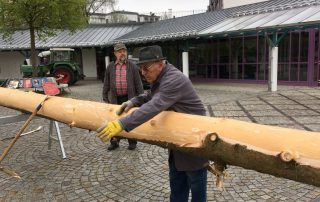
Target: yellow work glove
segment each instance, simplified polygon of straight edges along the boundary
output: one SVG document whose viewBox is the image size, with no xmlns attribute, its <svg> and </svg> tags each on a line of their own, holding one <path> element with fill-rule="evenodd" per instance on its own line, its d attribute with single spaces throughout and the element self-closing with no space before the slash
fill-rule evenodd
<svg viewBox="0 0 320 202">
<path fill-rule="evenodd" d="M 123 129 L 121 124 L 118 120 L 114 120 L 116 121 L 109 122 L 103 126 L 98 129 L 97 132 L 100 133 L 96 136 L 98 137 L 103 141 L 105 142 L 112 138 L 113 137 L 119 134 Z"/>
<path fill-rule="evenodd" d="M 118 110 L 117 109 L 116 113 L 119 117 L 123 112 L 126 112 L 127 113 L 130 109 L 134 107 L 134 105 L 131 101 L 127 101 L 123 103 L 122 104 Z"/>
</svg>

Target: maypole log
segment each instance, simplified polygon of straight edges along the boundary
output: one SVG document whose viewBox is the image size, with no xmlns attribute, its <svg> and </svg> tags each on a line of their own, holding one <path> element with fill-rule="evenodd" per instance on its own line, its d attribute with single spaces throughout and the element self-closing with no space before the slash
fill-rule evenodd
<svg viewBox="0 0 320 202">
<path fill-rule="evenodd" d="M 129 133 L 125 132 L 120 133 L 122 137 L 127 137 L 134 138 L 140 141 L 164 147 L 168 147 L 212 160 L 220 166 L 231 165 L 238 166 L 264 173 L 297 181 L 316 186 L 320 186 L 320 133 L 258 124 L 229 119 L 192 115 L 173 112 L 162 112 L 149 121 L 136 128 Z M 97 130 L 106 120 L 111 121 L 119 118 L 115 113 L 120 105 L 115 105 L 53 96 L 49 97 L 38 114 L 43 117 L 65 123 L 72 127 L 76 127 L 91 130 Z M 32 112 L 37 105 L 44 99 L 45 95 L 29 92 L 24 92 L 12 89 L 0 88 L 0 105 L 6 107 L 26 112 Z"/>
</svg>

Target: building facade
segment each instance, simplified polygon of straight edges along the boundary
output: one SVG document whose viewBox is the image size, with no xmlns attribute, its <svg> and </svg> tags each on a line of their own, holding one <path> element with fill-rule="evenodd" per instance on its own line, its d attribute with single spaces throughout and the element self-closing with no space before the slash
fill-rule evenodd
<svg viewBox="0 0 320 202">
<path fill-rule="evenodd" d="M 190 64 L 190 69 L 189 73 L 191 79 L 197 79 L 217 81 L 227 81 L 253 83 L 264 83 L 268 82 L 269 68 L 269 49 L 268 40 L 264 35 L 255 34 L 257 35 L 234 37 L 229 37 L 218 39 L 205 40 L 200 42 L 194 41 L 189 51 Z M 319 45 L 319 29 L 310 29 L 306 30 L 291 31 L 283 38 L 279 44 L 278 67 L 278 80 L 280 84 L 303 85 L 308 85 L 313 86 L 318 85 L 318 81 L 320 77 L 319 54 L 320 56 Z M 279 36 L 283 33 L 278 33 Z"/>
<path fill-rule="evenodd" d="M 258 3 L 176 18 L 168 19 L 145 24 L 119 25 L 92 26 L 73 35 L 61 31 L 56 37 L 49 38 L 46 42 L 38 42 L 36 47 L 40 50 L 51 47 L 69 47 L 78 50 L 84 73 L 88 78 L 103 79 L 106 66 L 110 60 L 114 60 L 112 45 L 118 42 L 126 43 L 130 55 L 134 57 L 136 49 L 142 46 L 157 44 L 163 47 L 163 51 L 170 62 L 180 69 L 192 80 L 197 80 L 213 82 L 277 83 L 282 84 L 315 86 L 319 85 L 320 75 L 320 43 L 320 36 L 319 32 L 320 24 L 320 2 L 313 0 L 270 0 Z M 13 36 L 14 40 L 11 44 L 0 40 L 0 79 L 19 76 L 19 66 L 15 62 L 22 62 L 25 56 L 21 54 L 21 50 L 27 50 L 29 45 L 28 38 L 28 32 L 25 32 L 22 39 L 18 32 Z M 13 55 L 17 59 L 7 60 Z"/>
<path fill-rule="evenodd" d="M 160 16 L 156 16 L 156 15 L 151 13 L 150 15 L 144 14 L 140 14 L 136 12 L 122 11 L 112 11 L 114 12 L 106 13 L 93 13 L 90 15 L 89 22 L 91 24 L 103 24 L 112 23 L 110 24 L 119 23 L 131 23 L 135 22 L 138 23 L 142 23 L 155 22 L 160 20 Z"/>
</svg>

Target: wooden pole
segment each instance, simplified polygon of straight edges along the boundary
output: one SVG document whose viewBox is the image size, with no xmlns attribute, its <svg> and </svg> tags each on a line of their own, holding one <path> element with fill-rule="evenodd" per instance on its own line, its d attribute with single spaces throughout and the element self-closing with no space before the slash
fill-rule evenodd
<svg viewBox="0 0 320 202">
<path fill-rule="evenodd" d="M 44 102 L 47 98 L 47 95 L 42 102 L 35 108 L 31 114 L 17 133 L 13 139 L 9 144 L 8 146 L 4 151 L 0 157 L 0 165 L 3 159 L 4 159 L 11 149 L 18 139 L 22 134 L 26 128 L 30 123 L 34 117 L 35 117 L 37 113 L 41 108 Z"/>
<path fill-rule="evenodd" d="M 228 165 L 234 165 L 264 173 L 297 181 L 317 186 L 320 186 L 320 133 L 258 124 L 229 119 L 208 117 L 171 112 L 162 112 L 157 116 L 128 133 L 122 131 L 121 136 L 129 138 L 134 138 L 140 141 L 164 147 L 168 147 L 212 160 L 217 164 L 217 168 L 224 168 Z M 120 105 L 116 105 L 58 97 L 51 97 L 44 104 L 38 115 L 65 123 L 72 127 L 76 127 L 91 130 L 96 130 L 106 121 L 111 121 L 119 118 L 115 113 Z M 31 112 L 34 108 L 44 97 L 43 95 L 30 92 L 28 93 L 10 89 L 0 88 L 0 105 L 14 109 Z"/>
</svg>

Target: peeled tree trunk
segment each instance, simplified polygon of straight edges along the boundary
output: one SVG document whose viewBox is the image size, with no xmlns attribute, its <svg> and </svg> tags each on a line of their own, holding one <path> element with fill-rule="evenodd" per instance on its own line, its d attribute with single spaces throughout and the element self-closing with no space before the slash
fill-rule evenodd
<svg viewBox="0 0 320 202">
<path fill-rule="evenodd" d="M 162 112 L 149 121 L 129 132 L 122 132 L 120 136 L 134 138 L 140 141 L 189 153 L 201 157 L 207 158 L 213 161 L 217 164 L 216 168 L 221 171 L 227 165 L 234 165 L 264 173 L 297 181 L 316 186 L 320 186 L 320 132 L 314 132 L 263 125 L 224 118 L 216 118 L 172 112 Z M 45 102 L 38 114 L 43 117 L 56 120 L 67 124 L 71 126 L 91 130 L 96 130 L 107 121 L 111 121 L 119 118 L 115 113 L 120 105 L 116 105 L 58 97 L 50 97 Z M 44 100 L 46 96 L 30 92 L 25 92 L 3 88 L 0 88 L 0 105 L 10 108 L 22 111 L 32 112 L 36 106 Z"/>
</svg>

